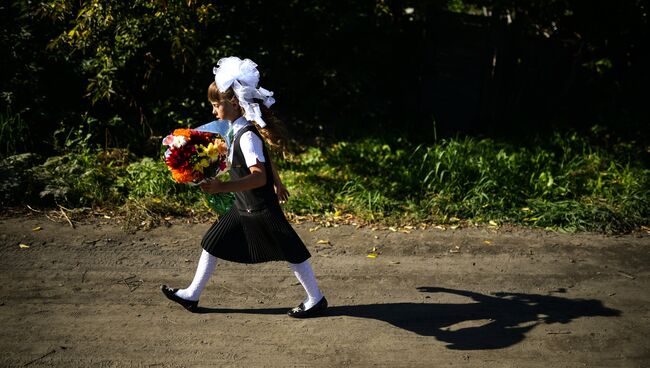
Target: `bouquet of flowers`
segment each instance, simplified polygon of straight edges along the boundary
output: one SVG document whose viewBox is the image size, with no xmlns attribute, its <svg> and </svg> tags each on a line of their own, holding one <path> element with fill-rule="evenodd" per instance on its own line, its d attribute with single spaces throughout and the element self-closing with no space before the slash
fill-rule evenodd
<svg viewBox="0 0 650 368">
<path fill-rule="evenodd" d="M 176 129 L 161 142 L 168 147 L 165 153 L 165 162 L 172 173 L 173 179 L 179 183 L 188 183 L 196 185 L 203 180 L 221 175 L 227 172 L 228 168 L 227 159 L 230 143 L 228 135 L 229 125 L 227 121 L 217 120 L 193 129 Z M 205 194 L 208 206 L 219 214 L 226 213 L 234 201 L 234 195 L 230 193 Z"/>
<path fill-rule="evenodd" d="M 175 129 L 173 133 L 164 138 L 162 144 L 168 147 L 165 153 L 165 162 L 172 174 L 173 179 L 179 183 L 184 183 L 197 184 L 206 179 L 215 177 L 227 171 L 228 166 L 227 164 L 228 146 L 225 140 L 219 135 L 207 132 L 190 129 Z"/>
</svg>

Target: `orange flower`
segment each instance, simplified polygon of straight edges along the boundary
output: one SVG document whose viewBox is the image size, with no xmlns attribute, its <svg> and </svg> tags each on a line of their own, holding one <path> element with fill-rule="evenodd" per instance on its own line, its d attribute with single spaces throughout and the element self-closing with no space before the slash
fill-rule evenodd
<svg viewBox="0 0 650 368">
<path fill-rule="evenodd" d="M 175 129 L 172 134 L 172 135 L 177 136 L 183 136 L 189 140 L 190 138 L 190 129 L 186 129 L 180 128 L 182 129 Z"/>
<path fill-rule="evenodd" d="M 171 170 L 172 172 L 172 176 L 175 181 L 179 183 L 184 183 L 191 182 L 195 180 L 195 173 L 186 171 Z"/>
<path fill-rule="evenodd" d="M 225 141 L 221 139 L 217 140 L 215 140 L 217 148 L 219 155 L 223 155 L 225 156 L 228 152 L 228 147 Z"/>
</svg>

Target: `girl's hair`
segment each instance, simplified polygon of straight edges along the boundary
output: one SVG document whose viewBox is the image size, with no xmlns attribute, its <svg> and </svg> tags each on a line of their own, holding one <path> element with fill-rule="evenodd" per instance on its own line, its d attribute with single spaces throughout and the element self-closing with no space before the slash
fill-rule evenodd
<svg viewBox="0 0 650 368">
<path fill-rule="evenodd" d="M 265 106 L 260 102 L 260 109 L 266 125 L 264 128 L 260 127 L 257 122 L 254 122 L 260 133 L 265 140 L 273 150 L 283 155 L 287 154 L 288 148 L 287 129 L 283 122 L 279 119 Z M 215 82 L 212 82 L 208 88 L 208 100 L 211 102 L 232 101 L 237 99 L 232 88 L 229 88 L 225 91 L 219 91 L 219 90 Z M 242 110 L 242 116 L 244 113 L 243 108 Z"/>
</svg>

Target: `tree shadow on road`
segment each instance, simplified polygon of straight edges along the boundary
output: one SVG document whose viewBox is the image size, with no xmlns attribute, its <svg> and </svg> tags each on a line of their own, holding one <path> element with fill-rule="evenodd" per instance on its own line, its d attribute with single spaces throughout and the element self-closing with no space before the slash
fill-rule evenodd
<svg viewBox="0 0 650 368">
<path fill-rule="evenodd" d="M 380 320 L 423 336 L 430 336 L 447 343 L 448 349 L 465 350 L 496 349 L 509 347 L 522 341 L 528 331 L 541 324 L 566 324 L 577 318 L 598 316 L 609 317 L 621 315 L 620 311 L 604 307 L 601 301 L 593 299 L 572 299 L 549 295 L 501 292 L 487 295 L 469 291 L 434 287 L 419 287 L 418 291 L 426 293 L 447 293 L 470 298 L 474 302 L 466 303 L 396 303 L 338 306 L 331 306 L 323 317 L 346 316 Z M 200 308 L 199 313 L 283 314 L 288 310 L 283 308 L 249 309 L 220 309 Z"/>
</svg>

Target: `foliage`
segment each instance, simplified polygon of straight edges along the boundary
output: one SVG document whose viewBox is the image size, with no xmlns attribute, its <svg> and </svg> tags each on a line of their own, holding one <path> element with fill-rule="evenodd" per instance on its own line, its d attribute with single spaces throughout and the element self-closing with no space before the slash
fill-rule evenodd
<svg viewBox="0 0 650 368">
<path fill-rule="evenodd" d="M 442 136 L 453 136 L 460 129 L 498 134 L 503 132 L 492 128 L 530 113 L 547 122 L 555 118 L 569 125 L 599 121 L 614 126 L 625 120 L 637 123 L 647 116 L 641 96 L 647 83 L 646 58 L 641 50 L 647 42 L 647 21 L 642 2 L 636 0 L 615 5 L 613 13 L 611 3 L 575 3 L 562 0 L 528 2 L 465 0 L 395 2 L 379 1 L 348 1 L 345 6 L 317 0 L 298 2 L 172 0 L 98 1 L 51 0 L 40 2 L 13 0 L 0 5 L 0 45 L 3 49 L 0 77 L 0 111 L 26 124 L 35 139 L 17 148 L 18 153 L 32 150 L 45 155 L 57 153 L 51 134 L 62 127 L 68 130 L 82 122 L 96 121 L 89 129 L 93 143 L 108 147 L 127 148 L 139 154 L 154 155 L 158 149 L 148 139 L 162 135 L 179 126 L 194 126 L 212 119 L 205 101 L 205 88 L 212 78 L 211 69 L 218 58 L 233 54 L 251 58 L 261 65 L 264 84 L 278 95 L 277 111 L 290 125 L 301 129 L 297 139 L 310 144 L 313 137 L 326 135 L 333 141 L 369 134 L 385 139 L 397 131 L 414 141 L 425 142 L 434 136 L 428 126 L 434 117 Z M 391 123 L 401 119 L 399 128 Z M 527 128 L 542 129 L 542 124 Z"/>
<path fill-rule="evenodd" d="M 29 169 L 39 164 L 43 161 L 39 156 L 32 153 L 25 153 L 6 157 L 0 160 L 0 188 L 0 203 L 4 206 L 9 206 L 18 204 L 24 202 L 33 191 L 33 182 Z"/>
<path fill-rule="evenodd" d="M 549 142 L 541 142 L 532 148 L 515 146 L 486 139 L 479 140 L 471 138 L 445 140 L 436 145 L 411 147 L 408 143 L 398 141 L 391 145 L 377 140 L 365 140 L 357 142 L 341 142 L 321 150 L 312 148 L 292 160 L 283 162 L 284 176 L 294 195 L 286 208 L 297 213 L 350 213 L 370 221 L 411 221 L 415 220 L 448 222 L 454 217 L 481 223 L 492 221 L 523 224 L 569 230 L 589 230 L 605 232 L 625 232 L 648 222 L 650 211 L 650 171 L 631 154 L 637 147 L 621 143 L 609 150 L 602 149 L 575 134 L 555 135 Z"/>
<path fill-rule="evenodd" d="M 116 186 L 129 200 L 135 200 L 148 199 L 152 203 L 160 204 L 165 203 L 167 213 L 183 213 L 189 208 L 197 207 L 205 203 L 204 197 L 199 190 L 190 186 L 176 183 L 171 179 L 171 174 L 162 160 L 155 160 L 145 157 L 138 161 L 129 164 L 126 169 L 126 175 L 117 181 Z"/>
<path fill-rule="evenodd" d="M 27 124 L 19 114 L 13 114 L 9 108 L 4 112 L 0 112 L 0 158 L 13 155 L 17 153 L 26 151 L 27 146 L 31 148 L 31 139 Z"/>
<path fill-rule="evenodd" d="M 432 2 L 347 1 L 345 5 L 316 0 L 299 2 L 174 0 L 88 1 L 56 0 L 41 1 L 13 0 L 0 5 L 0 81 L 0 157 L 31 151 L 51 159 L 33 170 L 36 188 L 47 198 L 73 206 L 142 204 L 149 209 L 159 202 L 162 211 L 202 207 L 206 202 L 189 187 L 172 185 L 157 158 L 137 161 L 129 155 L 118 157 L 112 154 L 126 149 L 140 157 L 159 157 L 159 137 L 179 126 L 194 126 L 212 119 L 204 94 L 215 62 L 221 57 L 235 54 L 260 63 L 264 85 L 275 92 L 279 102 L 273 107 L 292 129 L 299 143 L 316 146 L 281 164 L 293 196 L 287 208 L 298 213 L 348 212 L 372 221 L 395 221 L 406 217 L 443 222 L 457 216 L 479 222 L 493 220 L 579 230 L 624 231 L 648 221 L 647 147 L 614 141 L 618 133 L 642 141 L 647 131 L 646 89 L 648 82 L 646 46 L 648 42 L 646 7 L 642 1 L 610 2 L 449 0 Z M 517 129 L 524 138 L 532 131 L 546 133 L 559 125 L 562 131 L 585 128 L 596 122 L 620 130 L 596 142 L 578 135 L 562 134 L 524 146 L 500 140 Z M 459 131 L 489 135 L 491 139 L 453 138 Z"/>
<path fill-rule="evenodd" d="M 28 190 L 34 191 L 31 195 L 31 202 L 54 203 L 71 207 L 117 207 L 124 206 L 129 212 L 137 212 L 138 208 L 151 214 L 186 214 L 194 210 L 208 211 L 210 198 L 205 196 L 196 188 L 174 182 L 168 169 L 162 160 L 156 160 L 147 157 L 137 160 L 126 150 L 113 150 L 107 151 L 87 148 L 81 145 L 78 149 L 70 151 L 64 155 L 50 157 L 41 165 L 35 166 L 29 170 L 34 186 Z M 40 201 L 34 198 L 41 197 Z"/>
<path fill-rule="evenodd" d="M 647 224 L 650 217 L 650 171 L 647 165 L 648 147 L 636 142 L 619 142 L 606 148 L 598 144 L 599 139 L 572 134 L 558 134 L 534 144 L 513 145 L 489 139 L 462 138 L 446 139 L 435 145 L 414 145 L 405 140 L 385 141 L 373 139 L 337 143 L 319 148 L 313 147 L 277 162 L 282 178 L 292 194 L 284 209 L 297 214 L 340 216 L 350 214 L 363 221 L 393 224 L 419 221 L 443 223 L 465 220 L 471 223 L 511 223 L 569 231 L 626 232 Z M 32 178 L 25 187 L 28 192 L 27 202 L 33 202 L 37 195 L 68 207 L 123 207 L 132 218 L 149 221 L 156 216 L 194 212 L 207 212 L 214 201 L 195 187 L 175 183 L 162 159 L 136 158 L 126 150 L 105 150 L 91 149 L 81 143 L 64 155 L 51 157 L 44 163 L 26 171 Z"/>
<path fill-rule="evenodd" d="M 163 2 L 142 0 L 130 2 L 92 0 L 79 4 L 73 1 L 57 1 L 41 3 L 39 14 L 55 23 L 66 23 L 72 21 L 72 26 L 52 41 L 49 46 L 52 49 L 62 48 L 82 55 L 81 66 L 88 78 L 87 93 L 93 103 L 104 100 L 129 98 L 132 93 L 126 83 L 132 77 L 136 77 L 141 89 L 148 89 L 150 79 L 160 77 L 157 63 L 166 62 L 158 57 L 169 57 L 174 66 L 181 69 L 190 62 L 197 47 L 199 36 L 204 29 L 213 6 L 209 2 L 193 1 L 168 1 Z M 154 52 L 158 43 L 169 46 L 169 50 L 165 52 L 160 50 L 161 56 Z M 138 62 L 144 61 L 144 71 L 139 64 L 132 73 L 129 68 Z"/>
<path fill-rule="evenodd" d="M 53 156 L 47 159 L 45 163 L 31 169 L 40 197 L 47 201 L 63 205 L 77 207 L 112 205 L 122 203 L 122 197 L 115 189 L 113 185 L 119 176 L 124 175 L 121 168 L 113 166 L 111 162 L 103 162 L 97 154 L 89 150 L 85 149 L 60 156 Z"/>
</svg>

